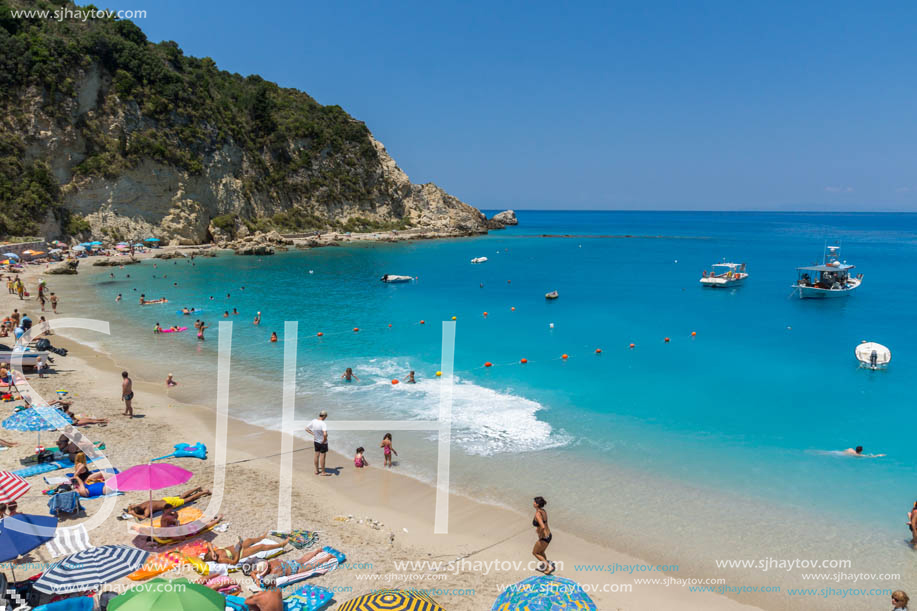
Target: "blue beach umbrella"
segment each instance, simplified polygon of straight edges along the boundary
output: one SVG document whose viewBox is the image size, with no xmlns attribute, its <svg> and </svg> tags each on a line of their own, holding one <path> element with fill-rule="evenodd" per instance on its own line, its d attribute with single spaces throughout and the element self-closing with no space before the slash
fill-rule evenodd
<svg viewBox="0 0 917 611">
<path fill-rule="evenodd" d="M 26 431 L 38 431 L 38 443 L 40 447 L 40 432 L 61 429 L 72 423 L 72 419 L 56 409 L 46 406 L 44 407 L 32 407 L 15 413 L 0 424 L 5 430 Z"/>
<path fill-rule="evenodd" d="M 157 238 L 149 237 L 151 238 L 147 238 L 143 241 L 148 242 L 158 242 L 161 240 Z"/>
<path fill-rule="evenodd" d="M 597 611 L 597 606 L 575 581 L 551 575 L 531 577 L 506 588 L 493 604 L 491 611 Z"/>
<path fill-rule="evenodd" d="M 20 259 L 20 256 L 14 253 L 5 253 L 1 256 L 5 257 L 10 258 Z"/>
<path fill-rule="evenodd" d="M 27 514 L 18 514 L 0 520 L 0 562 L 8 562 L 25 554 L 54 538 L 58 522 L 56 517 Z M 13 570 L 13 579 L 15 582 L 15 574 Z"/>
</svg>

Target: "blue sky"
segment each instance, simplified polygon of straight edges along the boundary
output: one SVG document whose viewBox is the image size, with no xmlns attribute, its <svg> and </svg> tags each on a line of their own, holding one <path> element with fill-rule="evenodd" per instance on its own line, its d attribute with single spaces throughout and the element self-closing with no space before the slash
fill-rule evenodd
<svg viewBox="0 0 917 611">
<path fill-rule="evenodd" d="M 176 40 L 189 55 L 212 57 L 221 68 L 243 74 L 257 73 L 282 85 L 303 89 L 323 104 L 338 104 L 368 125 L 414 182 L 435 182 L 460 198 L 481 208 L 644 209 L 917 210 L 917 80 L 915 76 L 917 4 L 902 2 L 670 2 L 414 2 L 298 1 L 256 2 L 164 0 L 98 0 L 99 8 L 148 10 L 148 18 L 136 20 L 151 40 Z"/>
</svg>

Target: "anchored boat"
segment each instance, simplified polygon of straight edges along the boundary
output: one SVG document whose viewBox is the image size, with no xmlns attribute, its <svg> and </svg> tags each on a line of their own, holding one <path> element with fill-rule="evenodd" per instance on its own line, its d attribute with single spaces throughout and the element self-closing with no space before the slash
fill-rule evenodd
<svg viewBox="0 0 917 611">
<path fill-rule="evenodd" d="M 855 355 L 860 363 L 860 367 L 868 368 L 873 370 L 886 368 L 891 360 L 891 353 L 889 349 L 883 345 L 873 342 L 866 342 L 865 340 L 855 348 Z"/>
<path fill-rule="evenodd" d="M 748 276 L 745 263 L 730 263 L 725 261 L 721 263 L 713 264 L 710 272 L 704 271 L 700 282 L 704 287 L 715 288 L 727 288 L 741 285 Z"/>
<path fill-rule="evenodd" d="M 831 298 L 849 295 L 859 287 L 863 278 L 863 274 L 853 275 L 851 273 L 855 266 L 839 261 L 839 254 L 840 246 L 827 246 L 824 264 L 797 268 L 797 281 L 792 287 L 798 291 L 800 299 L 813 298 Z"/>
<path fill-rule="evenodd" d="M 394 275 L 386 274 L 381 277 L 381 281 L 385 283 L 405 283 L 410 282 L 413 278 L 409 276 Z"/>
</svg>

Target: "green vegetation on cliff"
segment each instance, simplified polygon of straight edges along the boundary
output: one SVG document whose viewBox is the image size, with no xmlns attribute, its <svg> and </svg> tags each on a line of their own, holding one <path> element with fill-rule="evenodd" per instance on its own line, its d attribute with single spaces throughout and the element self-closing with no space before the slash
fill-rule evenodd
<svg viewBox="0 0 917 611">
<path fill-rule="evenodd" d="M 13 0 L 0 1 L 0 234 L 33 233 L 52 209 L 69 226 L 57 181 L 40 153 L 26 150 L 26 143 L 15 132 L 28 123 L 33 111 L 23 103 L 29 92 L 37 92 L 43 114 L 56 122 L 58 127 L 78 130 L 85 147 L 85 158 L 71 170 L 75 177 L 115 177 L 148 157 L 195 175 L 204 171 L 206 157 L 228 145 L 242 150 L 251 168 L 244 180 L 245 191 L 279 195 L 294 193 L 318 201 L 370 201 L 373 188 L 365 168 L 379 161 L 367 127 L 337 106 L 323 106 L 301 91 L 280 87 L 257 76 L 243 76 L 219 70 L 210 58 L 186 57 L 175 42 L 151 43 L 134 23 L 113 18 L 84 20 L 13 16 L 13 10 L 94 9 L 91 5 L 80 7 L 65 2 Z M 79 85 L 93 72 L 100 82 L 93 114 L 80 111 Z M 122 108 L 134 109 L 140 118 L 114 132 L 104 118 L 117 116 Z M 278 218 L 276 226 L 305 227 L 322 219 Z"/>
</svg>

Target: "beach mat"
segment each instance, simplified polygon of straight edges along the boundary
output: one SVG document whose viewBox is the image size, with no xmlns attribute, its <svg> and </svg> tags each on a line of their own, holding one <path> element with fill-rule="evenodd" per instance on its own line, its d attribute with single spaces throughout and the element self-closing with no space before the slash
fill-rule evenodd
<svg viewBox="0 0 917 611">
<path fill-rule="evenodd" d="M 26 478 L 51 472 L 62 469 L 72 468 L 75 464 L 68 459 L 67 459 L 34 465 L 13 471 L 12 473 L 21 477 Z"/>
</svg>

